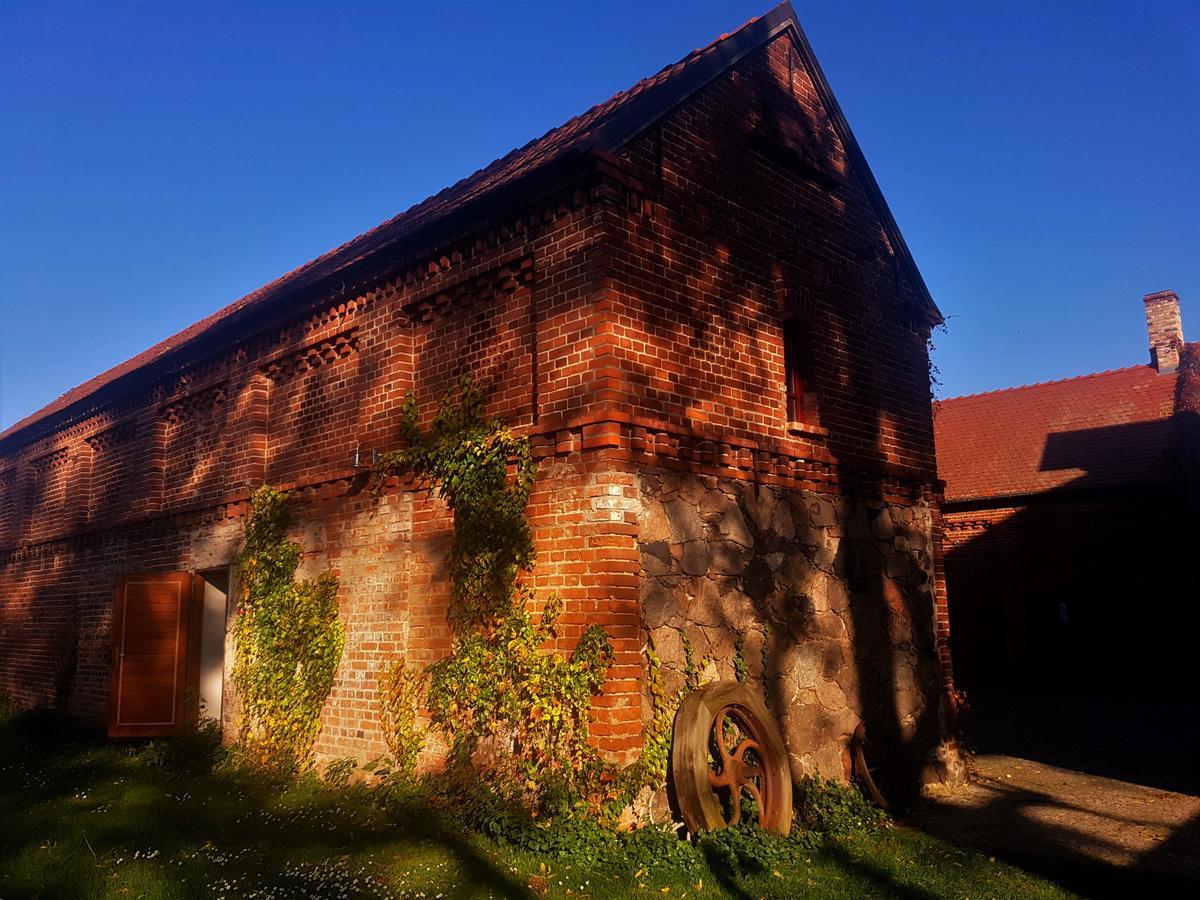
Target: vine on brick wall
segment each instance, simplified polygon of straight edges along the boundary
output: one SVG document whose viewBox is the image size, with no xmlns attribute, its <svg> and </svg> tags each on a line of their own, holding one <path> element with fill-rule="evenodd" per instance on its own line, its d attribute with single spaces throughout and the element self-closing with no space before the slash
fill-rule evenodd
<svg viewBox="0 0 1200 900">
<path fill-rule="evenodd" d="M 458 401 L 451 392 L 442 400 L 429 432 L 422 435 L 418 427 L 418 406 L 410 391 L 402 407 L 400 428 L 408 447 L 384 456 L 376 466 L 381 474 L 410 473 L 429 482 L 454 514 L 454 536 L 449 560 L 452 585 L 450 623 L 461 632 L 504 619 L 513 605 L 513 591 L 518 575 L 532 566 L 534 559 L 532 536 L 525 512 L 536 469 L 527 437 L 519 436 L 498 419 L 483 416 L 481 396 L 468 379 L 462 379 Z"/>
<path fill-rule="evenodd" d="M 344 645 L 344 627 L 338 618 L 337 579 L 327 573 L 314 580 L 295 580 L 302 547 L 286 538 L 289 521 L 288 494 L 263 486 L 252 495 L 244 552 L 239 560 L 241 589 L 233 631 L 236 655 L 230 678 L 242 702 L 240 726 L 244 746 L 260 763 L 305 769 L 312 765 L 312 747 L 319 731 L 321 709 L 330 692 Z"/>
<path fill-rule="evenodd" d="M 449 618 L 454 637 L 451 654 L 429 668 L 428 706 L 432 721 L 449 737 L 451 766 L 481 774 L 502 794 L 520 800 L 536 811 L 546 807 L 551 795 L 579 797 L 602 765 L 587 739 L 591 699 L 599 693 L 612 659 L 611 644 L 600 626 L 588 627 L 568 657 L 545 648 L 554 638 L 562 601 L 551 596 L 536 623 L 531 613 L 532 593 L 519 579 L 534 565 L 534 547 L 525 511 L 536 469 L 528 441 L 498 420 L 483 416 L 481 397 L 467 379 L 462 380 L 458 397 L 449 394 L 440 406 L 428 433 L 418 430 L 418 409 L 411 393 L 405 400 L 401 425 L 408 447 L 383 457 L 375 468 L 379 477 L 409 473 L 427 481 L 454 514 L 454 536 L 449 560 L 452 585 Z"/>
<path fill-rule="evenodd" d="M 425 732 L 417 721 L 418 712 L 424 703 L 428 678 L 426 671 L 408 667 L 402 657 L 394 660 L 380 671 L 377 682 L 381 729 L 391 759 L 376 761 L 376 766 L 385 765 L 389 774 L 410 780 L 415 773 L 417 760 L 425 744 Z"/>
<path fill-rule="evenodd" d="M 577 799 L 590 791 L 600 767 L 598 756 L 588 741 L 588 721 L 592 698 L 600 692 L 613 655 L 607 636 L 598 626 L 587 629 L 568 658 L 544 648 L 557 637 L 556 624 L 562 605 L 556 596 L 549 600 L 536 624 L 528 609 L 533 599 L 526 588 L 518 588 L 510 612 L 489 632 L 473 631 L 457 639 L 453 653 L 430 667 L 429 707 L 433 720 L 452 733 L 452 763 L 481 769 L 510 796 L 519 796 L 526 805 L 538 809 L 552 790 Z"/>
<path fill-rule="evenodd" d="M 662 663 L 652 636 L 648 636 L 647 642 L 643 649 L 647 664 L 646 672 L 651 711 L 650 721 L 644 730 L 642 751 L 638 760 L 622 772 L 616 782 L 618 788 L 616 799 L 619 804 L 630 803 L 643 788 L 661 788 L 666 782 L 670 757 L 675 716 L 684 697 L 699 686 L 701 673 L 694 660 L 690 643 L 682 629 L 677 630 L 685 650 L 684 685 L 676 691 L 668 691 L 662 681 Z"/>
</svg>

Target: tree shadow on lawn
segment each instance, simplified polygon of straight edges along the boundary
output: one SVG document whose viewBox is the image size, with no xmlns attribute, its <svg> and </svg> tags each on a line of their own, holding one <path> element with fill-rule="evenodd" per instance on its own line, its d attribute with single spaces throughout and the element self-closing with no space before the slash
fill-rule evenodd
<svg viewBox="0 0 1200 900">
<path fill-rule="evenodd" d="M 936 895 L 924 889 L 903 884 L 897 880 L 881 866 L 854 857 L 845 848 L 831 841 L 824 849 L 827 856 L 836 861 L 848 872 L 853 872 L 878 888 L 884 894 L 908 900 L 936 900 Z"/>
<path fill-rule="evenodd" d="M 270 897 L 317 892 L 358 896 L 406 890 L 395 871 L 412 862 L 413 889 L 442 888 L 449 879 L 461 880 L 460 888 L 503 897 L 527 897 L 524 887 L 446 825 L 424 804 L 390 813 L 371 803 L 364 790 L 330 791 L 315 783 L 290 786 L 239 770 L 207 767 L 201 761 L 159 760 L 158 753 L 172 749 L 170 743 L 118 745 L 45 713 L 26 713 L 0 726 L 0 895 L 59 897 L 120 893 L 179 897 L 223 893 L 234 896 L 274 887 Z"/>
<path fill-rule="evenodd" d="M 384 803 L 380 792 L 360 786 L 331 790 L 315 780 L 283 781 L 233 767 L 219 766 L 185 741 L 115 743 L 46 714 L 25 714 L 0 726 L 0 897 L 258 897 L 418 895 L 530 897 L 509 864 L 529 873 L 545 855 L 526 850 L 509 851 L 446 820 L 422 795 L 399 795 Z M 760 871 L 739 872 L 711 846 L 700 845 L 703 853 L 673 860 L 652 840 L 650 860 L 643 861 L 633 849 L 614 861 L 596 856 L 574 873 L 598 896 L 624 897 L 636 892 L 643 868 L 654 892 L 668 883 L 683 892 L 701 877 L 721 894 L 735 898 L 817 895 L 897 897 L 920 900 L 960 886 L 935 851 L 901 833 L 884 833 L 851 846 L 832 838 L 809 850 L 798 847 L 778 859 L 779 875 L 764 861 Z M 551 856 L 561 879 L 580 861 Z M 969 877 L 961 885 L 975 889 L 985 882 Z"/>
</svg>

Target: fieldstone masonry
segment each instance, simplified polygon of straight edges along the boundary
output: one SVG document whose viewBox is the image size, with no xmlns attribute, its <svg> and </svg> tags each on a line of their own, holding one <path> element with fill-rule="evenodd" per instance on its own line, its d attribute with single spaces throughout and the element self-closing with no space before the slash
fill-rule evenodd
<svg viewBox="0 0 1200 900">
<path fill-rule="evenodd" d="M 667 690 L 679 688 L 689 663 L 705 669 L 704 678 L 734 679 L 740 664 L 780 719 L 795 774 L 847 778 L 850 735 L 864 718 L 876 730 L 890 731 L 917 754 L 937 743 L 940 677 L 935 649 L 931 510 L 925 504 L 903 506 L 686 473 L 654 473 L 640 476 L 640 524 L 641 606 L 644 623 L 663 662 Z"/>
</svg>

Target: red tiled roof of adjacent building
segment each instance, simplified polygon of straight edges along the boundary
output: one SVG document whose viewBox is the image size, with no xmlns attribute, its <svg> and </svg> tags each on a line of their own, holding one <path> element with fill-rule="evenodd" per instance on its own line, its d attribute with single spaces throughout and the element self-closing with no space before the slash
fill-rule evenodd
<svg viewBox="0 0 1200 900">
<path fill-rule="evenodd" d="M 748 53 L 787 28 L 792 28 L 814 71 L 814 78 L 849 154 L 856 163 L 903 264 L 911 274 L 913 285 L 926 314 L 935 322 L 942 320 L 852 135 L 787 1 L 718 39 L 519 148 L 380 225 L 271 282 L 125 362 L 89 380 L 1 433 L 0 442 L 36 423 L 63 412 L 120 379 L 163 360 L 233 316 L 344 271 L 386 247 L 392 248 L 407 239 L 416 239 L 423 230 L 467 206 L 566 157 L 595 150 L 614 150 L 648 127 Z"/>
<path fill-rule="evenodd" d="M 1133 367 L 944 400 L 937 404 L 934 419 L 939 476 L 946 481 L 946 501 L 967 500 L 1028 495 L 1072 487 L 1105 487 L 1151 483 L 1163 480 L 1163 454 L 1167 447 L 1174 404 L 1176 374 L 1159 374 L 1151 365 Z"/>
</svg>

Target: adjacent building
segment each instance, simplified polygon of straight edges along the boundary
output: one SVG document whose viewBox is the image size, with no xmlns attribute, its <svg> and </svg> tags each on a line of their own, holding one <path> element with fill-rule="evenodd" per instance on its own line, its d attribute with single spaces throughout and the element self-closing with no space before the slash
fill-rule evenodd
<svg viewBox="0 0 1200 900">
<path fill-rule="evenodd" d="M 1178 295 L 1166 290 L 1144 296 L 1150 351 L 1148 364 L 941 401 L 935 413 L 939 471 L 945 482 L 945 552 L 956 681 L 970 693 L 1067 684 L 1109 690 L 1115 687 L 1153 690 L 1158 696 L 1177 687 L 1170 676 L 1185 669 L 1195 628 L 1200 529 L 1195 522 L 1200 451 L 1200 344 L 1185 344 Z"/>
</svg>

